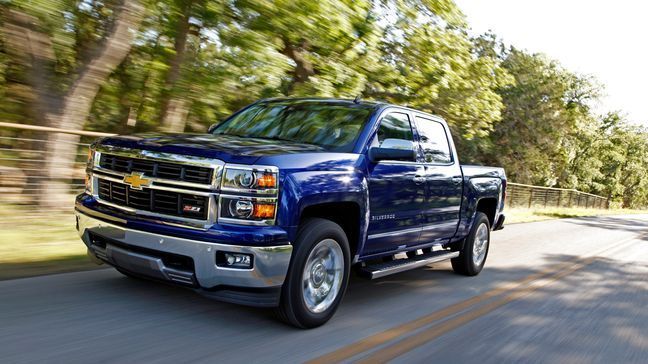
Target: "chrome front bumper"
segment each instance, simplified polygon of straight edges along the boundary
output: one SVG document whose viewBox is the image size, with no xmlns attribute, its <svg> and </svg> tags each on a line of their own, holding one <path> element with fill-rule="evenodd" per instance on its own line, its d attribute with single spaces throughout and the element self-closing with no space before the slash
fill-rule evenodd
<svg viewBox="0 0 648 364">
<path fill-rule="evenodd" d="M 129 272 L 176 283 L 184 283 L 203 290 L 212 291 L 221 287 L 236 287 L 257 289 L 274 288 L 279 289 L 283 283 L 289 266 L 292 252 L 292 244 L 266 247 L 244 246 L 205 242 L 162 235 L 131 229 L 109 223 L 87 215 L 77 210 L 75 213 L 77 217 L 79 235 L 88 247 L 90 253 L 108 263 Z M 216 251 L 251 254 L 253 258 L 253 269 L 235 269 L 216 266 Z M 155 252 L 174 254 L 192 258 L 194 267 L 193 272 L 166 266 L 163 261 Z M 91 234 L 105 238 L 108 242 L 104 248 L 93 244 Z"/>
</svg>

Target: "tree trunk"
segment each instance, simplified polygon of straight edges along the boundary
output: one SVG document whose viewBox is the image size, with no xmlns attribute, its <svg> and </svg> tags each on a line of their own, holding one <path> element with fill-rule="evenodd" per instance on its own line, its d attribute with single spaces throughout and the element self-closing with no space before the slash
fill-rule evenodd
<svg viewBox="0 0 648 364">
<path fill-rule="evenodd" d="M 95 97 L 100 87 L 125 58 L 130 50 L 136 31 L 140 24 L 144 9 L 137 0 L 125 0 L 121 5 L 112 31 L 97 54 L 85 67 L 64 98 L 61 112 L 48 112 L 47 121 L 50 126 L 66 129 L 79 130 L 83 128 Z M 47 186 L 43 186 L 46 191 L 47 199 L 43 199 L 45 206 L 58 205 L 67 198 L 66 180 L 74 177 L 76 173 L 83 169 L 83 165 L 78 165 L 75 171 L 75 156 L 78 150 L 79 136 L 59 133 L 50 134 L 46 155 L 47 164 Z"/>
<path fill-rule="evenodd" d="M 184 97 L 178 95 L 175 89 L 181 74 L 182 66 L 185 60 L 187 51 L 187 41 L 190 28 L 190 20 L 192 5 L 191 1 L 183 2 L 182 14 L 178 22 L 174 44 L 174 49 L 175 53 L 170 62 L 170 67 L 164 84 L 165 97 L 162 103 L 162 111 L 161 116 L 162 122 L 161 129 L 170 132 L 183 132 L 185 127 L 187 113 L 183 110 L 186 106 L 187 102 Z"/>
<path fill-rule="evenodd" d="M 305 42 L 297 46 L 293 45 L 289 40 L 284 38 L 283 41 L 284 47 L 280 52 L 295 62 L 295 67 L 293 71 L 293 79 L 287 90 L 287 94 L 291 94 L 293 91 L 296 85 L 306 83 L 311 76 L 315 75 L 315 71 L 313 65 L 304 55 L 304 49 L 307 47 Z"/>
<path fill-rule="evenodd" d="M 48 36 L 39 29 L 39 19 L 15 10 L 8 10 L 3 14 L 6 20 L 2 27 L 2 31 L 6 44 L 5 48 L 7 53 L 21 65 L 25 66 L 27 86 L 31 89 L 30 95 L 35 95 L 26 100 L 30 105 L 29 109 L 30 117 L 35 125 L 46 125 L 45 115 L 53 109 L 59 100 L 47 86 L 52 71 L 54 67 L 55 55 L 51 41 Z"/>
<path fill-rule="evenodd" d="M 164 131 L 181 133 L 184 131 L 189 110 L 189 101 L 184 98 L 176 97 L 178 98 L 173 98 L 168 102 L 167 111 L 164 121 Z"/>
<path fill-rule="evenodd" d="M 11 97 L 24 104 L 24 116 L 27 123 L 43 126 L 47 125 L 46 116 L 49 111 L 54 109 L 58 101 L 56 93 L 46 87 L 55 63 L 55 57 L 50 38 L 42 32 L 38 18 L 13 9 L 7 9 L 2 13 L 4 21 L 1 28 L 5 45 L 5 50 L 9 56 L 9 69 L 15 71 L 9 77 L 14 85 L 7 90 Z M 20 148 L 38 152 L 37 154 L 29 153 L 20 155 L 25 159 L 20 161 L 19 166 L 27 178 L 24 182 L 23 188 L 28 186 L 36 187 L 42 182 L 43 172 L 45 168 L 45 161 L 35 157 L 44 155 L 46 144 L 39 141 L 47 139 L 47 133 L 34 131 L 28 132 L 23 131 L 19 134 L 24 138 L 31 139 L 17 142 Z M 38 194 L 27 194 L 23 202 L 38 203 Z M 24 77 L 19 76 L 23 70 Z"/>
</svg>

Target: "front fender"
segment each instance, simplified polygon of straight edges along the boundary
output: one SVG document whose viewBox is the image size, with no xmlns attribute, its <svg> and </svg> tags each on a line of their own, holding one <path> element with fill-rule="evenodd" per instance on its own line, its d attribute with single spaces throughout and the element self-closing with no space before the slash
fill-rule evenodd
<svg viewBox="0 0 648 364">
<path fill-rule="evenodd" d="M 302 213 L 307 207 L 321 204 L 345 202 L 351 202 L 357 204 L 360 212 L 359 231 L 358 252 L 363 247 L 369 220 L 368 193 L 368 186 L 365 176 L 359 171 L 354 169 L 349 171 L 301 171 L 287 174 L 283 180 L 282 191 L 280 195 L 279 208 L 277 219 L 278 224 L 288 231 L 290 241 L 294 241 Z"/>
</svg>

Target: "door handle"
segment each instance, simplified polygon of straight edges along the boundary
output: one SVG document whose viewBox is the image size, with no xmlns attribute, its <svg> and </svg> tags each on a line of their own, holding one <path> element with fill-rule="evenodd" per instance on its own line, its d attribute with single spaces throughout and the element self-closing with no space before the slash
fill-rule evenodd
<svg viewBox="0 0 648 364">
<path fill-rule="evenodd" d="M 457 185 L 461 183 L 463 179 L 462 177 L 453 177 L 452 180 L 453 184 Z"/>
<path fill-rule="evenodd" d="M 414 183 L 418 185 L 424 183 L 426 179 L 424 176 L 416 175 L 413 179 Z"/>
</svg>

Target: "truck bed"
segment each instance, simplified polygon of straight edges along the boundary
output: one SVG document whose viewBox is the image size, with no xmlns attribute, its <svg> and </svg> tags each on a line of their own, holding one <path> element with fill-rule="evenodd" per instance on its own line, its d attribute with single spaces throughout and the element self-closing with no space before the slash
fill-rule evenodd
<svg viewBox="0 0 648 364">
<path fill-rule="evenodd" d="M 485 177 L 492 177 L 499 178 L 505 181 L 506 177 L 505 172 L 503 168 L 497 167 L 493 167 L 473 165 L 462 165 L 461 167 L 465 178 L 472 179 L 470 178 Z"/>
</svg>

